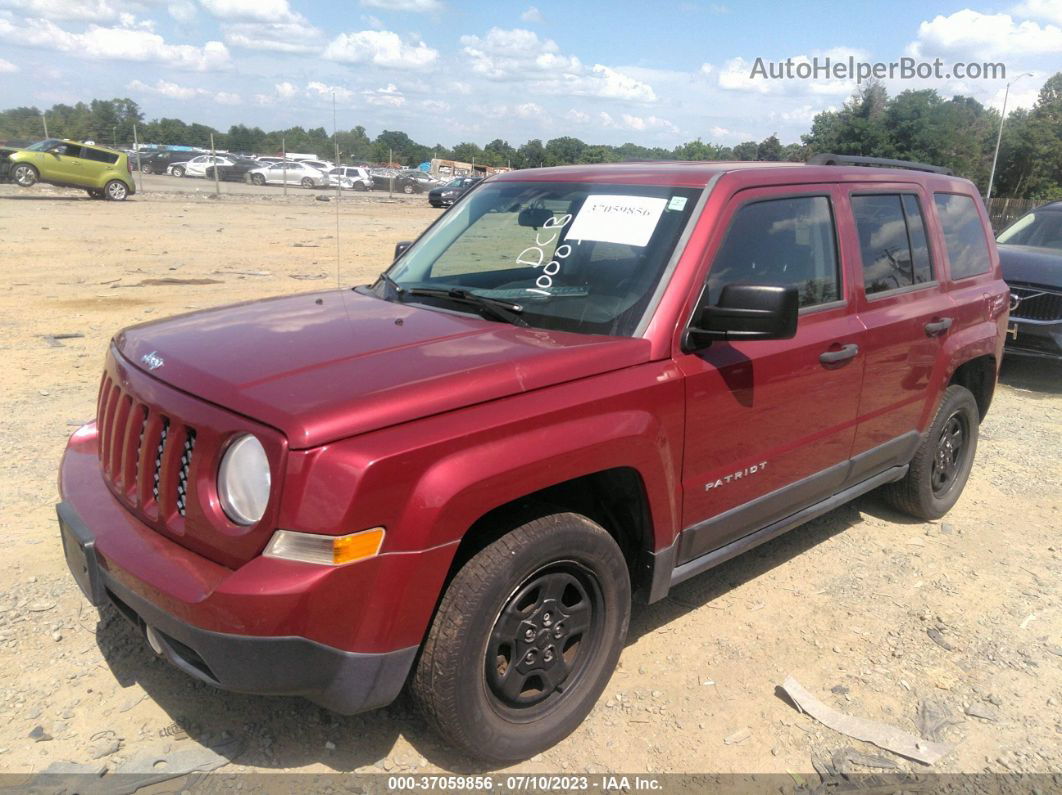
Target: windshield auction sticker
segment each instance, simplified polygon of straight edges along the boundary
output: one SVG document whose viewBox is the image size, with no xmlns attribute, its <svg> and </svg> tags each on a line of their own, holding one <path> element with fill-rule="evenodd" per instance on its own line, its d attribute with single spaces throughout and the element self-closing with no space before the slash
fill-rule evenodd
<svg viewBox="0 0 1062 795">
<path fill-rule="evenodd" d="M 649 241 L 667 202 L 665 198 L 660 198 L 626 195 L 592 195 L 586 199 L 567 235 L 567 240 L 596 241 L 639 246 L 645 246 Z"/>
</svg>

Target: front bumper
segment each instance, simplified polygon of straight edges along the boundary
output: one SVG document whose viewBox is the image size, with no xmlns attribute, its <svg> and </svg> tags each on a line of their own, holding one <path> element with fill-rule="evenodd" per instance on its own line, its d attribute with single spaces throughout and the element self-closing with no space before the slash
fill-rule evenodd
<svg viewBox="0 0 1062 795">
<path fill-rule="evenodd" d="M 143 631 L 154 627 L 164 657 L 191 676 L 224 689 L 249 693 L 299 695 L 335 711 L 348 714 L 385 705 L 397 696 L 407 676 L 438 597 L 439 573 L 447 571 L 453 550 L 443 546 L 420 552 L 381 554 L 372 559 L 341 567 L 318 566 L 259 556 L 231 569 L 196 553 L 141 522 L 112 495 L 101 474 L 95 425 L 90 423 L 72 436 L 61 465 L 59 517 L 68 566 L 93 605 L 114 604 Z"/>
<path fill-rule="evenodd" d="M 417 651 L 416 647 L 383 653 L 347 652 L 300 637 L 259 637 L 208 631 L 178 620 L 125 587 L 99 566 L 94 547 L 95 538 L 68 503 L 60 503 L 57 507 L 67 561 L 87 598 L 97 606 L 111 603 L 146 636 L 150 627 L 156 651 L 173 665 L 195 679 L 226 690 L 242 693 L 301 696 L 338 713 L 351 714 L 388 705 L 400 693 Z"/>
</svg>

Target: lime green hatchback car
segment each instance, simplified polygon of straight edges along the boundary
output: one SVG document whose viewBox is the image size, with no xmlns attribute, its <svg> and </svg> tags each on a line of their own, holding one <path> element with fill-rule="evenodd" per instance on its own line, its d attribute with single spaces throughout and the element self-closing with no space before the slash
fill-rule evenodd
<svg viewBox="0 0 1062 795">
<path fill-rule="evenodd" d="M 13 153 L 8 157 L 8 168 L 12 181 L 22 187 L 30 187 L 38 182 L 59 186 L 85 189 L 91 197 L 122 202 L 136 191 L 127 154 L 103 147 L 62 139 L 45 139 Z"/>
</svg>

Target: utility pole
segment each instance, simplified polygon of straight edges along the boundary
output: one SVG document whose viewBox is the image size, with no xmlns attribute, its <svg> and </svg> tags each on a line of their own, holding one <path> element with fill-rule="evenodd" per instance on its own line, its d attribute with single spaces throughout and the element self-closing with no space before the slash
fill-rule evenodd
<svg viewBox="0 0 1062 795">
<path fill-rule="evenodd" d="M 393 159 L 393 148 L 389 148 L 389 154 L 388 169 L 390 174 L 389 179 L 389 198 L 393 198 L 393 184 L 394 180 Z"/>
<path fill-rule="evenodd" d="M 46 117 L 46 113 L 42 111 L 41 115 L 44 131 L 44 137 L 47 139 L 49 136 Z"/>
<path fill-rule="evenodd" d="M 136 125 L 134 123 L 133 128 L 134 147 L 136 154 L 137 169 L 138 175 L 139 191 L 143 194 L 142 168 L 140 150 Z"/>
<path fill-rule="evenodd" d="M 287 197 L 287 171 L 286 164 L 287 160 L 286 151 L 286 139 L 282 136 L 282 165 L 283 163 L 282 173 L 283 195 Z"/>
<path fill-rule="evenodd" d="M 1032 76 L 1032 73 L 1027 72 L 1016 77 L 1011 81 L 1006 84 L 999 128 L 990 174 L 990 178 L 985 198 L 986 205 L 991 197 L 994 182 L 994 178 L 1000 147 L 1002 134 L 1006 116 L 1006 110 L 1007 100 L 1009 96 L 1009 89 L 1012 84 L 1025 77 Z"/>
<path fill-rule="evenodd" d="M 215 150 L 214 137 L 212 132 L 210 135 L 211 157 L 213 171 L 215 184 L 215 194 L 220 196 L 220 191 L 218 171 L 218 165 Z"/>
</svg>

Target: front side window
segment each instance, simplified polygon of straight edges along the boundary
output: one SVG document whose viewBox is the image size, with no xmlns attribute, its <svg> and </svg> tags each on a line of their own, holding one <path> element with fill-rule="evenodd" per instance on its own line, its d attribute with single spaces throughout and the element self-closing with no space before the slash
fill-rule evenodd
<svg viewBox="0 0 1062 795">
<path fill-rule="evenodd" d="M 741 207 L 734 216 L 724 241 L 715 257 L 708 279 L 708 302 L 716 305 L 723 287 L 733 283 L 791 285 L 798 288 L 801 308 L 839 300 L 841 293 L 837 264 L 834 224 L 829 199 L 823 196 L 803 196 L 759 201 Z"/>
<path fill-rule="evenodd" d="M 851 200 L 854 219 L 859 237 L 865 290 L 868 295 L 907 287 L 932 281 L 928 244 L 917 197 L 908 194 L 852 195 Z"/>
<path fill-rule="evenodd" d="M 934 199 L 944 236 L 952 279 L 959 279 L 989 272 L 991 266 L 991 261 L 984 229 L 973 198 L 967 195 L 957 194 L 935 193 Z"/>
<path fill-rule="evenodd" d="M 466 303 L 415 295 L 417 288 L 461 289 L 480 297 L 519 305 L 518 320 L 539 328 L 630 337 L 647 312 L 661 278 L 687 224 L 700 189 L 674 187 L 583 183 L 498 181 L 477 187 L 465 196 L 403 256 L 389 274 L 405 291 L 392 300 L 417 301 L 448 310 L 476 312 Z"/>
</svg>

